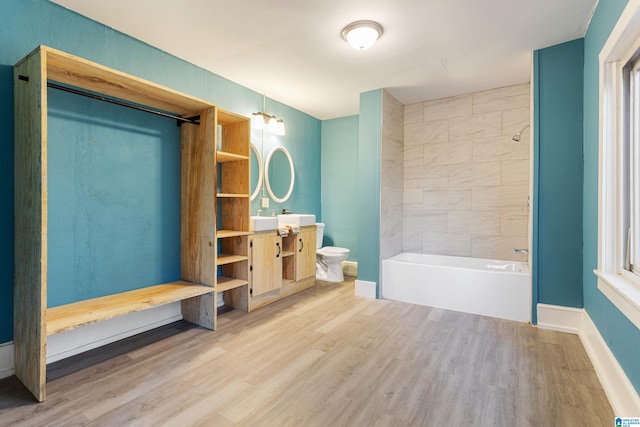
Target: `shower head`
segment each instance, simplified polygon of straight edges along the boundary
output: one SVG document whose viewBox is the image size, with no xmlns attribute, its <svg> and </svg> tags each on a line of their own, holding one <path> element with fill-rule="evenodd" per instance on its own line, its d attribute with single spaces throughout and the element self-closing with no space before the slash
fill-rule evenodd
<svg viewBox="0 0 640 427">
<path fill-rule="evenodd" d="M 522 134 L 529 126 L 529 124 L 527 124 L 518 132 L 512 137 L 512 140 L 515 142 L 519 142 L 521 139 Z"/>
</svg>

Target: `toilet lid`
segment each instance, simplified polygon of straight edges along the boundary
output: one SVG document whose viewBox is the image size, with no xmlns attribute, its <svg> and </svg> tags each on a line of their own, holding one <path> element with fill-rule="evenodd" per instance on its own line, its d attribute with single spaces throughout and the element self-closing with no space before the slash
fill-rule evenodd
<svg viewBox="0 0 640 427">
<path fill-rule="evenodd" d="M 326 246 L 317 251 L 318 253 L 322 253 L 330 255 L 345 254 L 349 254 L 350 250 L 346 248 L 330 246 Z"/>
</svg>

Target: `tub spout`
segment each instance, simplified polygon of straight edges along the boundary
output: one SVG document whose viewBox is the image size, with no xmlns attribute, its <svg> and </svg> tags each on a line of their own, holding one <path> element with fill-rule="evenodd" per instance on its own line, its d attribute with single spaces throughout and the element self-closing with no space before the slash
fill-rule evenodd
<svg viewBox="0 0 640 427">
<path fill-rule="evenodd" d="M 528 254 L 528 249 L 518 249 L 514 248 L 513 250 L 513 254 Z"/>
</svg>

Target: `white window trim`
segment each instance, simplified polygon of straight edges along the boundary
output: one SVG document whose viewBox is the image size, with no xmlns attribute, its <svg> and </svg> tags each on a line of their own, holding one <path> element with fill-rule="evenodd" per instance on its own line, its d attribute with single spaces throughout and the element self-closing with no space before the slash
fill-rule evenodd
<svg viewBox="0 0 640 427">
<path fill-rule="evenodd" d="M 621 174 L 618 138 L 622 133 L 622 113 L 620 106 L 623 98 L 622 89 L 622 67 L 629 61 L 629 52 L 638 49 L 640 37 L 640 0 L 630 0 L 602 49 L 599 56 L 600 70 L 600 89 L 599 104 L 600 108 L 599 169 L 599 181 L 598 250 L 598 267 L 594 272 L 598 278 L 598 289 L 631 321 L 640 329 L 640 281 L 637 276 L 620 269 L 614 260 L 621 259 L 621 245 L 616 243 L 616 235 L 621 236 L 621 221 L 617 216 L 619 211 L 617 207 L 621 205 L 621 196 L 616 190 L 617 174 Z"/>
</svg>

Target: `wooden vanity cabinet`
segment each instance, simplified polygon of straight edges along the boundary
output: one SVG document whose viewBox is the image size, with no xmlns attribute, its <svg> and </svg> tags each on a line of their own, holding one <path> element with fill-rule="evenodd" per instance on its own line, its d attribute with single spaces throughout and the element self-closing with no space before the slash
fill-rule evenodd
<svg viewBox="0 0 640 427">
<path fill-rule="evenodd" d="M 253 297 L 273 291 L 282 287 L 282 239 L 274 230 L 268 232 L 256 233 L 251 236 L 250 243 L 250 261 L 251 289 L 250 293 Z"/>
<path fill-rule="evenodd" d="M 282 239 L 275 231 L 255 233 L 251 235 L 251 285 L 251 295 L 249 299 L 249 310 L 253 310 L 315 285 L 316 251 L 316 225 L 300 228 L 300 234 L 290 234 Z"/>
<path fill-rule="evenodd" d="M 296 240 L 296 244 L 295 263 L 296 267 L 295 280 L 298 281 L 311 277 L 315 277 L 316 271 L 316 229 L 314 225 L 309 227 L 301 227 L 300 232 L 297 236 L 294 236 Z"/>
</svg>

